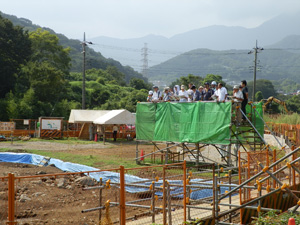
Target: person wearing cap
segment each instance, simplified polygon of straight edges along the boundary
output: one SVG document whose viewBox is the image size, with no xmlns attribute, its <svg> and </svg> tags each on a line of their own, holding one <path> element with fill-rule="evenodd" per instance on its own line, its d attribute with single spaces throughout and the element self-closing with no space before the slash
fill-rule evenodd
<svg viewBox="0 0 300 225">
<path fill-rule="evenodd" d="M 178 96 L 179 95 L 180 87 L 179 85 L 175 85 L 173 90 L 174 92 L 174 96 Z"/>
<path fill-rule="evenodd" d="M 170 91 L 169 93 L 170 88 L 169 87 L 165 87 L 164 90 L 163 96 L 162 97 L 164 102 L 170 101 Z"/>
<path fill-rule="evenodd" d="M 244 114 L 246 115 L 246 106 L 248 103 L 248 93 L 247 82 L 246 80 L 242 80 L 241 83 L 243 96 L 243 100 L 241 106 L 241 108 Z M 244 121 L 246 119 L 244 115 L 243 116 Z"/>
<path fill-rule="evenodd" d="M 200 94 L 200 100 L 203 101 L 204 97 L 204 95 L 205 91 L 203 86 L 199 86 L 198 90 Z"/>
<path fill-rule="evenodd" d="M 159 89 L 158 90 L 158 86 L 153 86 L 153 92 L 152 101 L 157 102 L 162 99 L 161 93 Z"/>
<path fill-rule="evenodd" d="M 233 109 L 236 109 L 235 113 L 236 115 L 236 120 L 238 124 L 240 124 L 242 120 L 242 115 L 240 110 L 241 106 L 241 104 L 244 98 L 243 97 L 243 93 L 239 90 L 239 86 L 238 85 L 234 85 L 233 90 Z"/>
<path fill-rule="evenodd" d="M 151 89 L 148 93 L 147 102 L 152 102 L 153 98 L 152 100 L 153 96 L 153 92 Z"/>
<path fill-rule="evenodd" d="M 202 100 L 200 96 L 200 92 L 197 90 L 195 85 L 194 84 L 191 88 L 192 92 L 193 90 L 192 97 L 192 101 L 198 101 Z"/>
<path fill-rule="evenodd" d="M 213 94 L 214 96 L 214 92 L 210 87 L 210 86 L 208 82 L 205 82 L 205 88 L 203 92 L 203 100 L 206 101 L 211 101 L 212 99 Z"/>
<path fill-rule="evenodd" d="M 217 82 L 216 81 L 212 81 L 211 85 L 211 89 L 215 92 L 217 89 Z"/>
<path fill-rule="evenodd" d="M 179 102 L 187 102 L 189 97 L 187 91 L 185 89 L 185 85 L 181 85 L 181 90 L 179 92 L 179 98 L 180 98 Z"/>
<path fill-rule="evenodd" d="M 227 98 L 228 95 L 227 90 L 223 85 L 224 84 L 220 83 L 218 84 L 218 88 L 216 92 L 215 93 L 217 97 L 217 102 L 222 102 L 224 103 Z"/>
</svg>

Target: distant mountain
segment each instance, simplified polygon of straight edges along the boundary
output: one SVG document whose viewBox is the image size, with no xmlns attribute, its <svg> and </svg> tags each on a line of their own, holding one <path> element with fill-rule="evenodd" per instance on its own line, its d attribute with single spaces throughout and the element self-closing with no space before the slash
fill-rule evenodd
<svg viewBox="0 0 300 225">
<path fill-rule="evenodd" d="M 103 69 L 105 70 L 108 66 L 113 66 L 117 67 L 119 71 L 125 74 L 125 79 L 127 83 L 132 77 L 136 77 L 147 81 L 147 78 L 144 77 L 139 73 L 135 71 L 130 66 L 124 66 L 119 62 L 111 58 L 106 58 L 99 52 L 94 51 L 89 44 L 86 48 L 86 69 L 94 68 Z M 72 65 L 71 71 L 76 72 L 81 72 L 83 67 L 82 49 L 82 45 L 79 40 L 69 39 L 65 36 L 63 34 L 59 34 L 54 31 L 50 28 L 42 27 L 45 30 L 49 31 L 49 32 L 58 36 L 60 44 L 65 47 L 70 47 L 71 51 L 70 52 L 71 61 Z M 15 25 L 20 26 L 29 31 L 33 31 L 42 26 L 33 24 L 29 19 L 21 18 L 3 13 L 0 10 L 0 15 L 5 18 L 9 19 Z"/>
<path fill-rule="evenodd" d="M 278 42 L 269 46 L 267 46 L 265 47 L 272 48 L 278 48 L 300 53 L 300 35 L 292 35 L 285 37 L 285 38 Z"/>
<path fill-rule="evenodd" d="M 238 82 L 243 79 L 249 80 L 253 80 L 253 68 L 254 54 L 248 54 L 249 50 L 236 50 L 216 51 L 205 49 L 197 49 L 185 53 L 175 57 L 165 62 L 150 68 L 148 74 L 149 81 L 162 81 L 167 85 L 176 79 L 187 74 L 192 74 L 204 77 L 208 74 L 213 74 L 220 75 L 225 79 L 229 81 L 236 81 Z M 300 82 L 300 55 L 286 50 L 267 48 L 258 53 L 258 66 L 257 79 L 280 80 L 288 78 L 296 82 Z"/>
<path fill-rule="evenodd" d="M 156 65 L 169 59 L 181 53 L 201 48 L 216 50 L 241 49 L 252 49 L 257 39 L 259 46 L 263 46 L 270 45 L 279 41 L 289 35 L 300 35 L 300 26 L 299 28 L 300 13 L 294 14 L 283 14 L 272 19 L 255 28 L 248 29 L 241 27 L 229 27 L 216 25 L 198 29 L 176 35 L 170 38 L 166 38 L 161 36 L 149 35 L 141 38 L 125 39 L 121 39 L 105 37 L 98 37 L 90 39 L 98 45 L 93 46 L 96 51 L 101 50 L 101 53 L 106 57 L 111 57 L 121 62 L 125 65 L 129 65 L 141 71 L 142 61 L 141 50 L 144 46 L 144 43 L 148 43 L 149 53 L 148 57 L 150 66 Z"/>
</svg>

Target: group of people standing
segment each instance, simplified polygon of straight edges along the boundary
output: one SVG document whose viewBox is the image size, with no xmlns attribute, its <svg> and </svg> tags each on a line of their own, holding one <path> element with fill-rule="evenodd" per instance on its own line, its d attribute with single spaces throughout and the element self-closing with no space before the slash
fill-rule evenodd
<svg viewBox="0 0 300 225">
<path fill-rule="evenodd" d="M 202 85 L 197 89 L 193 83 L 189 83 L 189 88 L 187 91 L 185 85 L 175 85 L 172 89 L 168 87 L 165 87 L 163 93 L 159 90 L 158 86 L 153 86 L 153 90 L 149 91 L 147 99 L 148 102 L 166 102 L 171 101 L 186 102 L 209 101 L 224 102 L 228 100 L 228 93 L 226 87 L 224 87 L 222 83 L 217 83 L 216 81 L 212 81 L 210 85 L 209 81 L 204 83 L 204 88 Z M 246 106 L 248 102 L 248 91 L 247 84 L 246 80 L 242 80 L 240 86 L 236 84 L 233 88 L 233 96 L 231 96 L 232 100 L 233 100 L 235 105 L 241 108 L 245 115 L 246 113 Z M 241 114 L 238 112 L 239 116 L 238 120 L 241 121 Z"/>
</svg>

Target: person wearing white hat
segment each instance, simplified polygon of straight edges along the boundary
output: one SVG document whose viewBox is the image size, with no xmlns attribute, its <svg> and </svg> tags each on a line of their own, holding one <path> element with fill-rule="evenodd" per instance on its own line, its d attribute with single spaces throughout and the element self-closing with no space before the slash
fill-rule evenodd
<svg viewBox="0 0 300 225">
<path fill-rule="evenodd" d="M 179 98 L 180 98 L 179 102 L 187 102 L 187 101 L 189 97 L 187 91 L 185 91 L 185 86 L 183 85 L 181 85 L 181 90 L 179 92 Z"/>
<path fill-rule="evenodd" d="M 239 125 L 241 123 L 242 119 L 242 115 L 240 110 L 242 101 L 243 101 L 244 97 L 243 98 L 243 93 L 239 90 L 239 86 L 238 85 L 234 85 L 233 90 L 233 101 L 234 101 L 233 105 L 233 109 L 236 109 L 235 114 L 236 112 L 236 121 L 238 124 Z"/>
<path fill-rule="evenodd" d="M 211 89 L 215 92 L 217 89 L 217 82 L 216 81 L 212 81 L 211 85 Z"/>
<path fill-rule="evenodd" d="M 153 95 L 153 91 L 150 90 L 148 93 L 147 102 L 152 102 Z"/>
<path fill-rule="evenodd" d="M 162 99 L 162 96 L 160 90 L 159 91 L 158 86 L 153 86 L 153 92 L 152 101 L 157 102 Z"/>
</svg>

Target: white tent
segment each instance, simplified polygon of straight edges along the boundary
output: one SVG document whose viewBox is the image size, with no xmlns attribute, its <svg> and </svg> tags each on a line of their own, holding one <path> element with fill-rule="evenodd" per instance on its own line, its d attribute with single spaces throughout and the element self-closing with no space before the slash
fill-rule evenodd
<svg viewBox="0 0 300 225">
<path fill-rule="evenodd" d="M 92 123 L 101 125 L 122 124 L 135 124 L 135 114 L 134 114 L 124 109 L 120 109 L 122 110 L 71 110 L 71 112 L 69 118 L 69 123 Z"/>
<path fill-rule="evenodd" d="M 78 110 L 72 109 L 69 118 L 69 123 L 93 123 L 93 121 L 102 116 L 112 111 L 110 110 Z"/>
<path fill-rule="evenodd" d="M 123 110 L 111 110 L 110 112 L 103 115 L 97 118 L 93 123 L 96 124 L 106 125 L 117 124 L 135 124 L 135 114 L 133 114 L 130 112 L 126 110 L 122 109 Z"/>
</svg>

